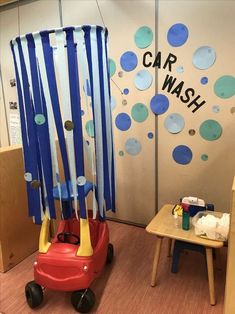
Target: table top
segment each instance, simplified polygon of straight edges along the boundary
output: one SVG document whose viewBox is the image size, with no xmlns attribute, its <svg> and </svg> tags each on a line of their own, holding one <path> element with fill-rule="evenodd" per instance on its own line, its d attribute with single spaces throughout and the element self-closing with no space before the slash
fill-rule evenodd
<svg viewBox="0 0 235 314">
<path fill-rule="evenodd" d="M 194 226 L 190 225 L 190 230 L 183 230 L 180 225 L 179 229 L 175 225 L 174 217 L 172 214 L 172 208 L 175 206 L 171 204 L 165 204 L 160 210 L 157 214 L 147 226 L 146 231 L 152 234 L 159 236 L 166 237 L 183 241 L 196 244 L 202 245 L 208 247 L 215 248 L 219 248 L 223 246 L 223 241 L 216 241 L 203 238 L 195 235 L 194 230 Z"/>
</svg>

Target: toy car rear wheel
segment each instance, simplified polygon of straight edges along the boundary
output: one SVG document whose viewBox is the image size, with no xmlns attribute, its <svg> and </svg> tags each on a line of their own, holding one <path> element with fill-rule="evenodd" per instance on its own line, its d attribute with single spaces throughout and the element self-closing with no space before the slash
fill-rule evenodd
<svg viewBox="0 0 235 314">
<path fill-rule="evenodd" d="M 28 282 L 25 287 L 25 295 L 27 302 L 30 307 L 30 308 L 34 308 L 38 306 L 42 303 L 43 299 L 43 292 L 42 287 L 35 282 L 36 281 L 30 281 L 32 282 Z"/>
<path fill-rule="evenodd" d="M 87 313 L 91 310 L 95 303 L 95 295 L 93 291 L 91 289 L 87 288 L 82 290 L 74 291 L 71 296 L 71 302 L 75 310 L 81 313 Z"/>
<path fill-rule="evenodd" d="M 107 257 L 106 260 L 106 264 L 111 264 L 113 260 L 114 253 L 114 249 L 112 244 L 110 242 L 108 245 Z"/>
</svg>

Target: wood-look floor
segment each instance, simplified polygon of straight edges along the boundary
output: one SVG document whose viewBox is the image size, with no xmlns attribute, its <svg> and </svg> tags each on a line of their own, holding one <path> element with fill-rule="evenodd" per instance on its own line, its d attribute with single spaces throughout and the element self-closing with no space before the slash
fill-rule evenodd
<svg viewBox="0 0 235 314">
<path fill-rule="evenodd" d="M 102 276 L 93 283 L 91 287 L 95 293 L 97 301 L 93 313 L 123 314 L 128 313 L 155 314 L 223 314 L 223 304 L 225 280 L 226 248 L 222 248 L 222 270 L 215 269 L 215 283 L 217 303 L 214 307 L 209 304 L 209 297 L 207 276 L 205 259 L 200 253 L 194 252 L 184 253 L 181 260 L 179 273 L 175 274 L 170 273 L 171 263 L 171 258 L 167 257 L 167 241 L 163 240 L 163 245 L 159 268 L 158 285 L 152 289 L 150 285 L 151 270 L 156 237 L 146 233 L 145 229 L 113 222 L 108 222 L 110 230 L 110 237 L 115 249 L 115 259 L 112 265 L 106 267 Z M 38 309 L 33 311 L 27 306 L 24 296 L 24 284 L 33 279 L 32 268 L 35 254 L 26 259 L 7 273 L 0 274 L 0 312 L 6 314 L 29 314 L 33 313 L 64 314 L 76 314 L 70 303 L 70 293 L 66 293 L 46 290 L 43 303 Z"/>
</svg>

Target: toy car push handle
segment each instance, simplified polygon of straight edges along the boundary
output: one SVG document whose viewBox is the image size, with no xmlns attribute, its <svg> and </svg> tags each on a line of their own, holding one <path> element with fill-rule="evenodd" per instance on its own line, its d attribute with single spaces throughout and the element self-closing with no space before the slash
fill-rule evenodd
<svg viewBox="0 0 235 314">
<path fill-rule="evenodd" d="M 80 245 L 79 247 L 76 255 L 79 256 L 92 256 L 93 254 L 93 249 L 91 244 L 90 233 L 89 222 L 88 218 L 86 219 L 80 218 Z"/>
<path fill-rule="evenodd" d="M 48 213 L 45 213 L 42 224 L 40 232 L 39 241 L 39 252 L 42 253 L 47 253 L 49 248 L 51 244 L 48 240 L 49 238 L 50 224 L 50 220 L 47 214 Z"/>
</svg>

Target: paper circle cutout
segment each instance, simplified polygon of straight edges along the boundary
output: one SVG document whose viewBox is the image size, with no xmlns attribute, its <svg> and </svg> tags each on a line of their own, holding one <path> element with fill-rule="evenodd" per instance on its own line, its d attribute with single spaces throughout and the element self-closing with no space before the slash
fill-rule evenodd
<svg viewBox="0 0 235 314">
<path fill-rule="evenodd" d="M 122 156 L 120 157 L 124 156 L 124 152 L 123 151 L 119 151 L 119 156 Z"/>
<path fill-rule="evenodd" d="M 153 34 L 152 29 L 146 26 L 141 26 L 136 32 L 134 37 L 135 43 L 137 47 L 142 49 L 147 47 L 152 43 L 153 39 Z"/>
<path fill-rule="evenodd" d="M 117 104 L 116 100 L 114 96 L 111 96 L 111 109 L 114 110 L 115 109 Z"/>
<path fill-rule="evenodd" d="M 200 81 L 202 85 L 206 85 L 208 82 L 208 78 L 206 77 L 202 77 Z"/>
<path fill-rule="evenodd" d="M 215 105 L 212 107 L 212 111 L 215 113 L 219 113 L 220 111 L 220 106 L 219 105 Z"/>
<path fill-rule="evenodd" d="M 129 94 L 129 89 L 127 88 L 126 87 L 123 91 L 123 92 L 125 95 Z"/>
<path fill-rule="evenodd" d="M 123 77 L 123 71 L 119 71 L 118 74 L 118 75 L 120 78 Z"/>
<path fill-rule="evenodd" d="M 182 66 L 178 66 L 176 69 L 177 72 L 179 73 L 183 73 L 184 71 L 184 67 Z"/>
<path fill-rule="evenodd" d="M 208 155 L 206 154 L 202 154 L 201 156 L 201 160 L 206 161 L 208 160 Z"/>
<path fill-rule="evenodd" d="M 233 114 L 235 113 L 235 107 L 231 107 L 230 111 L 232 115 Z"/>
<path fill-rule="evenodd" d="M 152 132 L 149 132 L 147 135 L 149 139 L 153 139 L 154 135 Z"/>
<path fill-rule="evenodd" d="M 124 99 L 123 101 L 122 99 L 122 103 L 124 106 L 127 105 L 127 100 Z"/>
<path fill-rule="evenodd" d="M 223 76 L 218 79 L 217 80 L 214 85 L 214 91 L 217 96 L 224 99 L 232 97 L 234 94 L 235 96 L 235 77 L 228 75 L 224 75 L 226 76 Z"/>
<path fill-rule="evenodd" d="M 93 120 L 88 120 L 90 121 L 87 121 L 85 126 L 87 133 L 89 137 L 94 138 L 94 125 Z"/>
<path fill-rule="evenodd" d="M 85 114 L 84 110 L 81 110 L 81 116 L 84 116 Z"/>
<path fill-rule="evenodd" d="M 125 151 L 130 155 L 134 156 L 139 154 L 141 150 L 142 149 L 141 144 L 136 138 L 130 138 L 126 141 L 125 146 Z"/>
<path fill-rule="evenodd" d="M 77 184 L 80 186 L 84 186 L 86 183 L 86 178 L 84 176 L 81 176 L 77 177 Z"/>
<path fill-rule="evenodd" d="M 216 53 L 214 49 L 208 46 L 201 46 L 194 52 L 192 60 L 193 64 L 197 69 L 204 70 L 210 68 L 214 63 L 216 59 Z"/>
<path fill-rule="evenodd" d="M 123 70 L 129 72 L 135 69 L 138 63 L 138 61 L 137 57 L 135 53 L 131 51 L 126 51 L 128 52 L 123 53 L 120 59 L 120 64 Z"/>
<path fill-rule="evenodd" d="M 194 136 L 196 133 L 197 132 L 193 129 L 190 129 L 188 132 L 190 136 Z"/>
<path fill-rule="evenodd" d="M 220 124 L 217 121 L 213 120 L 207 120 L 203 122 L 200 127 L 199 132 L 202 138 L 209 141 L 213 141 L 218 139 L 221 136 L 222 132 L 222 128 Z"/>
<path fill-rule="evenodd" d="M 148 111 L 147 107 L 143 104 L 141 103 L 136 103 L 132 108 L 131 113 L 132 118 L 137 122 L 142 122 L 146 120 L 148 116 Z"/>
<path fill-rule="evenodd" d="M 66 120 L 64 124 L 64 128 L 68 131 L 72 131 L 74 129 L 74 125 L 73 121 L 69 120 Z"/>
<path fill-rule="evenodd" d="M 111 77 L 115 74 L 116 70 L 116 65 L 114 61 L 115 60 L 109 59 L 109 67 L 110 77 Z"/>
<path fill-rule="evenodd" d="M 116 126 L 119 130 L 124 131 L 128 130 L 130 128 L 131 124 L 131 119 L 129 115 L 125 113 L 119 113 L 116 118 L 115 121 Z"/>
<path fill-rule="evenodd" d="M 26 182 L 31 182 L 32 180 L 32 174 L 30 172 L 26 172 L 24 175 L 24 178 Z"/>
<path fill-rule="evenodd" d="M 172 25 L 168 31 L 167 35 L 167 39 L 169 44 L 174 47 L 177 47 L 181 46 L 187 41 L 188 37 L 189 34 L 188 29 L 184 24 L 180 23 L 175 23 L 177 24 Z"/>
<path fill-rule="evenodd" d="M 45 123 L 46 119 L 44 115 L 42 114 L 36 114 L 34 118 L 34 120 L 37 125 L 41 125 Z"/>
<path fill-rule="evenodd" d="M 148 89 L 151 85 L 153 80 L 152 74 L 149 71 L 145 70 L 141 70 L 135 75 L 134 82 L 134 83 L 137 89 L 140 90 L 144 90 Z"/>
<path fill-rule="evenodd" d="M 173 158 L 177 164 L 178 163 L 184 165 L 189 164 L 191 162 L 193 155 L 191 150 L 188 146 L 184 145 L 180 145 L 176 147 L 175 148 L 172 154 Z"/>
<path fill-rule="evenodd" d="M 155 94 L 157 95 L 153 96 L 150 102 L 150 105 L 152 112 L 158 115 L 160 115 L 164 113 L 168 110 L 169 106 L 169 102 L 168 97 L 162 94 Z"/>
<path fill-rule="evenodd" d="M 178 133 L 182 131 L 185 125 L 184 119 L 180 114 L 176 113 L 171 113 L 173 114 L 168 115 L 165 120 L 164 122 L 164 126 L 170 133 L 174 134 Z"/>
</svg>

